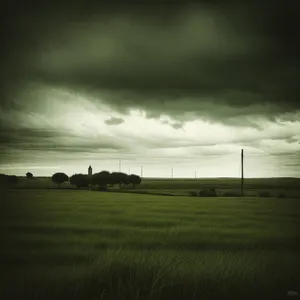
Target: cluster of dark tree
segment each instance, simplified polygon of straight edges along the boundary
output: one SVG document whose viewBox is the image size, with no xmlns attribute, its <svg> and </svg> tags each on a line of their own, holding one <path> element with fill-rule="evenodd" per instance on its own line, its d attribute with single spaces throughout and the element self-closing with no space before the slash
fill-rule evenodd
<svg viewBox="0 0 300 300">
<path fill-rule="evenodd" d="M 33 174 L 31 172 L 27 172 L 26 174 L 26 178 L 31 179 L 33 178 Z"/>
<path fill-rule="evenodd" d="M 131 184 L 134 188 L 141 183 L 141 177 L 137 175 L 133 174 L 129 175 L 125 173 L 119 172 L 113 172 L 111 173 L 107 171 L 101 171 L 90 176 L 83 174 L 73 174 L 70 178 L 64 173 L 55 173 L 52 177 L 53 182 L 59 185 L 67 181 L 69 181 L 71 185 L 75 185 L 77 188 L 93 186 L 94 187 L 98 186 L 100 188 L 115 187 L 113 186 L 118 185 L 120 189 L 123 185 L 127 185 Z"/>
<path fill-rule="evenodd" d="M 18 183 L 18 177 L 14 175 L 12 175 L 0 174 L 0 184 L 4 186 L 14 185 Z"/>
</svg>

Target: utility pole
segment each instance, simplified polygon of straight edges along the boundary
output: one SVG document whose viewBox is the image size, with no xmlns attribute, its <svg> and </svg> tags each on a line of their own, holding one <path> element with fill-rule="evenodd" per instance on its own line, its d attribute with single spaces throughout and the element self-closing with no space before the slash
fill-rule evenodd
<svg viewBox="0 0 300 300">
<path fill-rule="evenodd" d="M 243 196 L 244 192 L 244 156 L 243 149 L 241 149 L 241 196 Z"/>
</svg>

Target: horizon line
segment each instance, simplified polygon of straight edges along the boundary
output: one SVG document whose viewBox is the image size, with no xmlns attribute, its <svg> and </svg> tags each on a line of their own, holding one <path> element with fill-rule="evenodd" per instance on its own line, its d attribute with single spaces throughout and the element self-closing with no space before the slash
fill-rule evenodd
<svg viewBox="0 0 300 300">
<path fill-rule="evenodd" d="M 188 179 L 192 180 L 203 179 L 241 179 L 241 177 L 226 176 L 214 177 L 196 177 L 198 178 L 192 177 L 164 177 L 148 176 L 150 177 L 143 176 L 142 179 L 162 179 L 171 180 Z M 244 177 L 244 181 L 246 179 L 300 179 L 300 177 L 286 176 L 274 176 L 276 177 L 271 176 L 269 177 Z M 34 176 L 34 178 L 50 178 L 53 176 L 40 175 L 42 176 Z M 26 176 L 22 175 L 14 175 L 18 177 L 22 177 L 26 178 Z M 85 175 L 89 175 L 87 174 L 82 174 Z M 135 174 L 139 176 L 141 175 Z"/>
</svg>

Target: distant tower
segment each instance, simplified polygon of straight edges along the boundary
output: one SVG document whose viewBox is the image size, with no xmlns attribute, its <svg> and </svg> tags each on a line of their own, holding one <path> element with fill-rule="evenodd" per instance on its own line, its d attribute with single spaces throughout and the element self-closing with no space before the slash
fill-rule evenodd
<svg viewBox="0 0 300 300">
<path fill-rule="evenodd" d="M 91 164 L 88 169 L 88 176 L 91 177 L 92 175 L 92 169 Z"/>
</svg>

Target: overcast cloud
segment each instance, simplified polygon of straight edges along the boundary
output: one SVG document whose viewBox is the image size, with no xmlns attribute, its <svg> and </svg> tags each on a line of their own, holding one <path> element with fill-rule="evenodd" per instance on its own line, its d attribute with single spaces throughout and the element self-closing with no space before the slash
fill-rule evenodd
<svg viewBox="0 0 300 300">
<path fill-rule="evenodd" d="M 122 118 L 111 117 L 110 119 L 106 120 L 105 121 L 106 124 L 109 125 L 119 125 L 125 122 L 124 121 Z"/>
<path fill-rule="evenodd" d="M 300 107 L 298 83 L 299 73 L 299 47 L 297 42 L 296 9 L 293 3 L 236 3 L 226 4 L 220 1 L 201 1 L 176 5 L 156 5 L 147 3 L 136 5 L 109 2 L 98 4 L 87 1 L 74 3 L 71 7 L 61 2 L 37 3 L 31 7 L 16 2 L 7 4 L 0 16 L 3 33 L 1 37 L 0 148 L 1 156 L 0 167 L 2 172 L 23 175 L 26 167 L 41 175 L 51 175 L 56 167 L 70 175 L 74 172 L 86 172 L 87 165 L 92 164 L 96 170 L 117 168 L 119 159 L 123 160 L 123 167 L 139 170 L 141 165 L 145 166 L 144 176 L 170 176 L 170 166 L 177 166 L 176 177 L 193 176 L 195 170 L 202 176 L 238 176 L 240 148 L 244 148 L 248 176 L 300 176 Z"/>
</svg>

